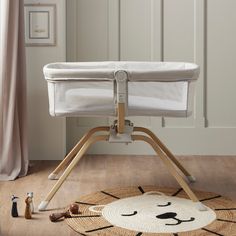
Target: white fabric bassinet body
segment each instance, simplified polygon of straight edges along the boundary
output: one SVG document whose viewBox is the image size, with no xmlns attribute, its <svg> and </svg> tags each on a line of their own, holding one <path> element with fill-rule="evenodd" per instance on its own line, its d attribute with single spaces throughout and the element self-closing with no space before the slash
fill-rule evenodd
<svg viewBox="0 0 236 236">
<path fill-rule="evenodd" d="M 116 71 L 121 70 L 126 71 L 128 76 L 128 108 L 126 116 L 162 116 L 185 117 L 191 114 L 193 91 L 193 82 L 198 78 L 199 72 L 199 68 L 196 64 L 180 62 L 125 62 L 121 61 L 113 62 L 90 62 L 68 63 L 53 63 L 49 64 L 44 67 L 44 74 L 48 84 L 50 115 L 55 116 L 116 116 L 116 110 L 114 100 L 114 93 L 113 89 Z"/>
</svg>

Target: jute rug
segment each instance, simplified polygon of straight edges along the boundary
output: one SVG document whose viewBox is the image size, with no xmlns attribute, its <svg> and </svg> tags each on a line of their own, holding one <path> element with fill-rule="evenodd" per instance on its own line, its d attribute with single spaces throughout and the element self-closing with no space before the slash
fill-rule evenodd
<svg viewBox="0 0 236 236">
<path fill-rule="evenodd" d="M 163 236 L 209 236 L 213 235 L 226 236 L 236 236 L 236 203 L 228 199 L 214 193 L 194 191 L 201 202 L 208 208 L 207 211 L 199 211 L 193 203 L 188 198 L 182 189 L 160 188 L 152 186 L 139 186 L 135 187 L 126 187 L 104 190 L 81 197 L 77 202 L 79 206 L 81 214 L 77 215 L 72 215 L 72 218 L 67 218 L 66 221 L 69 226 L 76 231 L 84 235 L 121 236 L 152 236 L 156 235 Z"/>
</svg>

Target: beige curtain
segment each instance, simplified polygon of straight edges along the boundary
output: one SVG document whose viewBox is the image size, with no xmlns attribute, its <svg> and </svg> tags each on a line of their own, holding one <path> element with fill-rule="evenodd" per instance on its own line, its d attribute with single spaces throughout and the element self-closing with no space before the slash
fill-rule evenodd
<svg viewBox="0 0 236 236">
<path fill-rule="evenodd" d="M 25 59 L 24 32 L 24 0 L 0 0 L 1 7 L 0 20 L 0 33 L 1 31 L 0 40 L 0 180 L 13 180 L 18 177 L 26 175 L 28 168 L 27 134 L 26 125 L 27 125 L 26 116 L 26 82 Z"/>
</svg>

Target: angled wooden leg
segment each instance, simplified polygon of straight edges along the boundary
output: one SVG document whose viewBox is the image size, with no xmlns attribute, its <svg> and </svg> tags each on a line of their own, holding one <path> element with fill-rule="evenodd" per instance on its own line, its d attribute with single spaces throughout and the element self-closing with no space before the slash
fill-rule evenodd
<svg viewBox="0 0 236 236">
<path fill-rule="evenodd" d="M 176 158 L 171 152 L 161 141 L 153 132 L 146 128 L 142 127 L 134 127 L 134 131 L 143 132 L 150 136 L 155 142 L 174 163 L 182 172 L 185 175 L 189 182 L 195 182 L 196 180 L 194 176 L 190 174 Z"/>
<path fill-rule="evenodd" d="M 106 126 L 102 127 L 97 127 L 92 129 L 83 136 L 80 140 L 68 154 L 61 162 L 56 168 L 48 177 L 48 179 L 53 180 L 57 179 L 57 177 L 60 171 L 66 167 L 66 166 L 73 158 L 81 148 L 84 144 L 94 133 L 102 131 L 109 131 L 110 127 Z"/>
<path fill-rule="evenodd" d="M 71 172 L 72 170 L 79 161 L 89 147 L 94 143 L 98 141 L 104 141 L 109 139 L 109 135 L 97 135 L 99 136 L 94 136 L 90 138 L 90 139 L 86 141 L 80 150 L 63 173 L 59 179 L 53 187 L 46 197 L 40 204 L 38 207 L 38 208 L 40 211 L 45 210 L 50 201 L 56 193 L 67 177 Z"/>
<path fill-rule="evenodd" d="M 169 171 L 172 175 L 177 181 L 189 197 L 193 202 L 195 202 L 199 210 L 207 210 L 207 208 L 200 202 L 196 196 L 182 177 L 177 171 L 175 167 L 171 161 L 162 151 L 156 143 L 150 138 L 146 136 L 142 135 L 132 135 L 132 140 L 137 140 L 146 142 L 150 144 L 153 148 L 164 163 Z"/>
</svg>

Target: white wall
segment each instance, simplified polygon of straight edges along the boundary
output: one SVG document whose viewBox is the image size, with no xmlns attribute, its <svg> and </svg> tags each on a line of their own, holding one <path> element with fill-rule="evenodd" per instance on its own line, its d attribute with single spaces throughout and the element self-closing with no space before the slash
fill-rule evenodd
<svg viewBox="0 0 236 236">
<path fill-rule="evenodd" d="M 28 100 L 29 142 L 29 158 L 32 160 L 43 160 L 62 159 L 65 153 L 65 119 L 61 118 L 56 118 L 50 117 L 48 109 L 48 102 L 47 85 L 44 79 L 42 69 L 45 64 L 57 61 L 66 61 L 66 32 L 65 28 L 66 20 L 65 12 L 66 12 L 65 0 L 50 0 L 50 3 L 55 3 L 57 4 L 57 45 L 52 47 L 26 47 L 27 59 L 27 74 Z M 49 3 L 47 0 L 25 0 L 25 3 Z"/>
<path fill-rule="evenodd" d="M 197 84 L 194 114 L 189 118 L 167 118 L 149 117 L 132 119 L 136 125 L 143 125 L 151 129 L 162 138 L 175 153 L 180 154 L 236 155 L 235 143 L 236 137 L 236 95 L 235 91 L 236 85 L 235 73 L 236 63 L 235 57 L 236 53 L 236 29 L 235 25 L 236 19 L 236 0 L 225 0 L 128 0 L 71 0 L 67 2 L 68 6 L 68 50 L 67 59 L 74 61 L 115 60 L 150 60 L 183 61 L 195 62 L 201 66 L 201 74 Z M 83 133 L 93 126 L 109 124 L 110 119 L 84 118 L 68 118 L 67 123 L 67 147 L 70 148 Z M 153 154 L 145 145 L 134 145 L 124 146 L 103 144 L 98 144 L 89 151 L 93 153 L 111 153 L 122 154 L 126 153 L 137 154 Z"/>
</svg>

